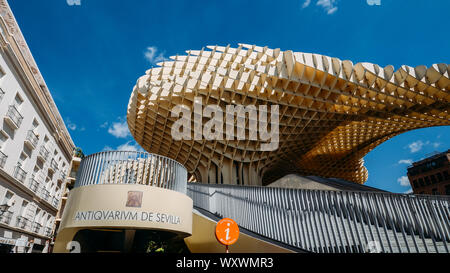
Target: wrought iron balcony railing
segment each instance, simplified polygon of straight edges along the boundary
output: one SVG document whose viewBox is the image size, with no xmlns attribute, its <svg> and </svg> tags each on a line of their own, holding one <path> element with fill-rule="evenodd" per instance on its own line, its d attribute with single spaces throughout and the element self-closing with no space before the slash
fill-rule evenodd
<svg viewBox="0 0 450 273">
<path fill-rule="evenodd" d="M 2 223 L 8 225 L 10 224 L 13 212 L 9 211 L 5 210 L 7 211 L 0 211 L 0 223 Z"/>
<path fill-rule="evenodd" d="M 51 237 L 52 233 L 52 228 L 48 227 L 45 227 L 44 231 L 44 235 L 48 237 Z"/>
<path fill-rule="evenodd" d="M 38 222 L 34 222 L 32 228 L 32 232 L 39 234 L 41 231 L 42 225 L 39 223 Z"/>
<path fill-rule="evenodd" d="M 96 184 L 139 184 L 158 187 L 186 193 L 187 179 L 187 170 L 179 163 L 174 160 L 163 156 L 141 152 L 111 151 L 107 151 L 94 154 L 87 156 L 81 161 L 76 180 L 75 187 Z"/>
<path fill-rule="evenodd" d="M 0 168 L 3 168 L 6 162 L 8 156 L 1 151 L 0 152 Z"/>
<path fill-rule="evenodd" d="M 54 173 L 58 168 L 57 162 L 53 159 L 52 159 L 50 164 L 50 168 L 53 169 Z"/>
<path fill-rule="evenodd" d="M 39 188 L 39 183 L 35 178 L 34 176 L 30 178 L 29 181 L 28 187 L 35 193 L 37 193 Z"/>
<path fill-rule="evenodd" d="M 42 188 L 41 193 L 41 198 L 47 201 L 49 201 L 50 194 L 48 190 L 44 188 Z"/>
<path fill-rule="evenodd" d="M 29 229 L 31 225 L 31 221 L 23 216 L 17 216 L 16 225 L 16 227 L 18 227 L 22 229 Z"/>
<path fill-rule="evenodd" d="M 36 148 L 37 144 L 38 144 L 39 138 L 32 129 L 27 132 L 26 140 L 25 138 L 25 143 L 32 149 Z"/>
<path fill-rule="evenodd" d="M 6 119 L 10 124 L 10 125 L 14 127 L 14 129 L 18 129 L 20 126 L 22 122 L 23 118 L 23 116 L 22 116 L 14 105 L 10 105 L 7 112 L 6 117 L 8 119 Z"/>
<path fill-rule="evenodd" d="M 47 150 L 45 146 L 41 146 L 38 154 L 38 157 L 44 162 L 46 161 L 49 155 L 49 151 Z"/>
<path fill-rule="evenodd" d="M 13 177 L 15 178 L 21 182 L 24 183 L 26 178 L 27 172 L 24 171 L 21 167 L 22 166 L 17 165 L 15 168 Z"/>
<path fill-rule="evenodd" d="M 52 197 L 52 201 L 51 202 L 53 203 L 51 203 L 53 207 L 57 208 L 59 204 L 59 199 L 55 196 L 56 197 Z"/>
</svg>

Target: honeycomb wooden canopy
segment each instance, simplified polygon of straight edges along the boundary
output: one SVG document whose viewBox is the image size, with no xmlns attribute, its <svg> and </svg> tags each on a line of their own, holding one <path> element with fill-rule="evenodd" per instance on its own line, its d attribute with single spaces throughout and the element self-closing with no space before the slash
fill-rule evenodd
<svg viewBox="0 0 450 273">
<path fill-rule="evenodd" d="M 358 63 L 316 54 L 295 52 L 243 44 L 236 47 L 209 46 L 205 49 L 187 51 L 187 56 L 173 56 L 170 61 L 160 63 L 138 79 L 129 101 L 127 119 L 129 128 L 136 141 L 148 152 L 164 155 L 182 163 L 198 182 L 255 185 L 264 185 L 290 173 L 340 178 L 363 184 L 369 175 L 363 164 L 363 157 L 381 143 L 401 133 L 414 129 L 435 126 L 450 125 L 449 107 L 450 69 L 447 63 L 428 66 L 409 67 L 405 65 L 396 70 L 391 66 L 382 67 L 371 63 Z M 177 105 L 185 105 L 192 110 L 195 97 L 201 97 L 204 105 L 218 105 L 223 109 L 228 105 L 279 105 L 279 148 L 272 151 L 261 151 L 259 141 L 247 140 L 174 140 L 170 131 L 177 117 L 171 117 L 171 110 Z"/>
</svg>

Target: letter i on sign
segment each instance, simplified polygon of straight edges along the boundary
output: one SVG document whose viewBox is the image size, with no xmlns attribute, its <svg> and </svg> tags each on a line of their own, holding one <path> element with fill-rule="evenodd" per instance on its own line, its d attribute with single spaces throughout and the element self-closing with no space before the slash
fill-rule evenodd
<svg viewBox="0 0 450 273">
<path fill-rule="evenodd" d="M 226 253 L 228 253 L 228 246 L 234 244 L 237 240 L 239 236 L 239 228 L 236 222 L 233 220 L 229 218 L 224 218 L 217 223 L 215 233 L 216 238 L 218 242 L 226 246 Z"/>
</svg>

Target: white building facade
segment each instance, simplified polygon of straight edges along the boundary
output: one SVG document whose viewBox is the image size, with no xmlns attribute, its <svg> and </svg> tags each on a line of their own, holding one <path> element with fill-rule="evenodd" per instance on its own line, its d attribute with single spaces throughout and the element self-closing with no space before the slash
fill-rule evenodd
<svg viewBox="0 0 450 273">
<path fill-rule="evenodd" d="M 61 116 L 41 75 L 9 6 L 5 0 L 0 0 L 0 159 L 0 252 L 45 252 L 54 232 L 53 228 L 63 192 L 65 190 L 66 176 L 72 156 L 74 145 Z"/>
</svg>

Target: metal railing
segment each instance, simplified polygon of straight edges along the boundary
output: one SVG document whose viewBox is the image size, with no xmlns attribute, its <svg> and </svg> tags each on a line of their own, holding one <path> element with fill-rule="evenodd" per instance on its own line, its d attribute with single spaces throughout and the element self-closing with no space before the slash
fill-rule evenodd
<svg viewBox="0 0 450 273">
<path fill-rule="evenodd" d="M 15 124 L 17 128 L 20 127 L 21 124 L 23 119 L 23 116 L 22 116 L 14 105 L 10 105 L 7 112 L 7 115 L 11 121 Z"/>
<path fill-rule="evenodd" d="M 57 208 L 59 204 L 59 199 L 56 197 L 52 197 L 51 203 L 53 207 Z"/>
<path fill-rule="evenodd" d="M 21 167 L 22 166 L 17 165 L 15 168 L 13 176 L 18 180 L 23 183 L 24 182 L 26 178 L 27 172 L 24 171 Z"/>
<path fill-rule="evenodd" d="M 32 232 L 39 234 L 41 230 L 42 226 L 40 223 L 36 222 L 34 222 L 32 226 Z"/>
<path fill-rule="evenodd" d="M 46 148 L 45 146 L 41 146 L 39 151 L 38 156 L 42 158 L 44 162 L 45 161 L 46 161 L 48 157 L 49 153 L 49 152 Z"/>
<path fill-rule="evenodd" d="M 188 195 L 194 200 L 194 206 L 208 211 L 220 217 L 231 217 L 242 227 L 264 236 L 292 246 L 315 252 L 370 252 L 374 250 L 393 253 L 410 252 L 449 252 L 450 242 L 450 197 L 421 196 L 366 192 L 346 192 L 308 190 L 262 187 L 219 185 L 204 185 L 196 183 L 188 183 Z"/>
<path fill-rule="evenodd" d="M 17 216 L 16 221 L 16 227 L 18 227 L 22 229 L 29 229 L 31 224 L 31 221 L 23 216 Z"/>
<path fill-rule="evenodd" d="M 35 133 L 33 130 L 29 130 L 27 133 L 26 140 L 31 143 L 33 147 L 36 147 L 38 143 L 39 139 L 39 138 Z"/>
<path fill-rule="evenodd" d="M 0 211 L 0 223 L 2 223 L 8 225 L 10 224 L 12 216 L 13 213 L 10 211 Z"/>
<path fill-rule="evenodd" d="M 51 237 L 52 233 L 52 228 L 48 227 L 45 227 L 44 231 L 44 235 L 48 237 Z"/>
<path fill-rule="evenodd" d="M 49 201 L 50 194 L 48 190 L 44 188 L 42 188 L 41 193 L 41 198 L 45 200 L 45 201 Z"/>
<path fill-rule="evenodd" d="M 8 156 L 1 151 L 0 152 L 0 168 L 3 168 L 6 162 Z"/>
<path fill-rule="evenodd" d="M 4 92 L 3 88 L 0 87 L 0 102 L 2 100 L 5 94 L 5 90 Z"/>
<path fill-rule="evenodd" d="M 153 154 L 142 152 L 112 151 L 107 151 L 94 154 L 87 156 L 81 161 L 76 180 L 75 187 L 96 184 L 140 184 L 158 187 L 186 193 L 187 175 L 187 170 L 179 163 L 169 158 Z"/>
<path fill-rule="evenodd" d="M 50 165 L 50 167 L 53 169 L 54 173 L 57 169 L 58 171 L 58 165 L 56 161 L 54 160 L 56 159 L 52 159 Z"/>
<path fill-rule="evenodd" d="M 33 177 L 30 177 L 28 186 L 30 190 L 31 189 L 34 193 L 37 193 L 39 188 L 39 182 L 35 179 L 34 175 Z"/>
</svg>

